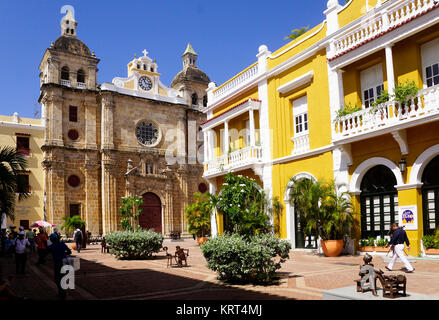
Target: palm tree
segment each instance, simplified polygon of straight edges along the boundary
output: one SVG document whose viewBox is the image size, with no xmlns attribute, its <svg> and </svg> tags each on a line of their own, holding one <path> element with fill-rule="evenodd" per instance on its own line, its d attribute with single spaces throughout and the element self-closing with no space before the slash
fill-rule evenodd
<svg viewBox="0 0 439 320">
<path fill-rule="evenodd" d="M 334 240 L 343 239 L 344 236 L 350 233 L 352 227 L 355 223 L 354 215 L 349 193 L 345 192 L 340 192 L 340 186 L 336 186 L 334 181 L 327 182 L 323 181 L 313 181 L 309 179 L 305 179 L 295 180 L 293 177 L 289 195 L 290 197 L 290 203 L 294 204 L 295 208 L 299 215 L 306 221 L 305 230 L 308 235 L 316 233 L 324 240 Z"/>
<path fill-rule="evenodd" d="M 73 231 L 79 228 L 79 229 L 83 229 L 84 228 L 86 224 L 85 221 L 83 221 L 79 215 L 76 215 L 72 217 L 63 217 L 62 220 L 64 220 L 65 223 L 61 226 L 61 229 L 63 229 L 68 233 Z"/>
<path fill-rule="evenodd" d="M 19 178 L 20 173 L 26 170 L 27 162 L 23 156 L 12 147 L 4 147 L 0 149 L 0 212 L 4 213 L 13 221 L 15 217 L 14 212 L 15 212 L 16 194 L 18 194 L 18 200 L 20 201 L 26 198 L 30 195 L 27 183 L 20 179 Z"/>
<path fill-rule="evenodd" d="M 291 32 L 291 34 L 285 37 L 284 36 L 284 40 L 289 39 L 294 40 L 296 39 L 307 32 L 309 28 L 309 26 L 308 26 L 297 29 L 293 29 Z"/>
</svg>

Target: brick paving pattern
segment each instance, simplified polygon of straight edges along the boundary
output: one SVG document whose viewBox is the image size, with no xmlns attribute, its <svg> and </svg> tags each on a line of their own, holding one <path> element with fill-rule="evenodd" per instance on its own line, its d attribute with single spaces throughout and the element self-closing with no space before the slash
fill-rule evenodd
<svg viewBox="0 0 439 320">
<path fill-rule="evenodd" d="M 92 245 L 78 254 L 74 250 L 74 255 L 80 257 L 80 270 L 75 273 L 75 289 L 68 292 L 68 300 L 88 300 L 93 299 L 116 300 L 168 300 L 282 300 L 286 299 L 307 300 L 322 300 L 322 291 L 354 285 L 354 279 L 358 278 L 359 266 L 363 263 L 362 256 L 343 256 L 331 258 L 306 252 L 291 251 L 290 258 L 282 267 L 279 272 L 281 278 L 277 284 L 268 286 L 240 285 L 228 285 L 216 279 L 216 273 L 208 269 L 199 247 L 192 239 L 177 242 L 167 241 L 163 244 L 169 247 L 169 252 L 173 252 L 178 245 L 189 249 L 188 267 L 179 268 L 166 266 L 167 262 L 164 252 L 157 253 L 153 259 L 137 261 L 118 260 L 108 253 L 104 254 L 100 252 L 100 245 Z M 53 279 L 52 263 L 49 256 L 45 266 L 39 267 L 35 265 L 36 255 L 27 261 L 27 275 L 15 275 L 15 266 L 13 258 L 4 257 L 0 258 L 4 271 L 4 277 L 13 276 L 11 286 L 17 294 L 35 300 L 56 300 L 56 289 Z M 419 259 L 413 264 L 416 269 L 414 274 L 405 274 L 408 279 L 408 292 L 420 293 L 439 296 L 439 260 L 429 260 Z M 373 262 L 376 269 L 381 269 L 389 274 L 385 269 L 386 264 L 381 256 L 374 256 Z M 402 273 L 403 264 L 397 263 L 392 274 Z"/>
</svg>

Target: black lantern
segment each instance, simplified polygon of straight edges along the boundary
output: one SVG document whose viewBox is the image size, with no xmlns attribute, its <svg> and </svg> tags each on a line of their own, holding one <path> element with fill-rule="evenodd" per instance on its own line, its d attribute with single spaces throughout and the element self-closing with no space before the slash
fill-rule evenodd
<svg viewBox="0 0 439 320">
<path fill-rule="evenodd" d="M 402 173 L 406 171 L 406 162 L 405 158 L 402 158 L 399 162 L 399 166 L 400 170 Z"/>
</svg>

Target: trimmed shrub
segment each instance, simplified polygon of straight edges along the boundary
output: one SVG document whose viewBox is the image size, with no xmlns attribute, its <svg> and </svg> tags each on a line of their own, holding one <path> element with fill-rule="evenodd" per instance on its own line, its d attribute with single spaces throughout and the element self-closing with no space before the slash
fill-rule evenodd
<svg viewBox="0 0 439 320">
<path fill-rule="evenodd" d="M 137 232 L 125 231 L 117 231 L 110 233 L 105 236 L 106 243 L 110 246 L 110 253 L 114 255 L 119 259 L 145 259 L 149 257 L 154 253 L 158 253 L 163 246 L 164 236 L 151 230 L 146 231 L 142 230 Z"/>
<path fill-rule="evenodd" d="M 201 250 L 208 263 L 207 266 L 212 270 L 217 272 L 220 280 L 224 280 L 228 282 L 237 283 L 269 284 L 276 279 L 276 270 L 281 269 L 281 263 L 285 262 L 289 257 L 289 251 L 291 248 L 291 244 L 285 240 L 281 240 L 269 234 L 261 234 L 249 237 L 245 237 L 238 234 L 227 234 L 209 239 L 209 240 L 201 246 Z M 280 259 L 276 262 L 276 258 Z"/>
</svg>

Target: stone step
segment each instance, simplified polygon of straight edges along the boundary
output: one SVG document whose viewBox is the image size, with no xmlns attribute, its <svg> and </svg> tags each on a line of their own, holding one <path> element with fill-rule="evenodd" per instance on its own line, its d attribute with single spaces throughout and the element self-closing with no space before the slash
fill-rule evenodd
<svg viewBox="0 0 439 320">
<path fill-rule="evenodd" d="M 392 299 L 383 297 L 383 292 L 381 288 L 377 288 L 377 292 L 378 296 L 373 296 L 372 292 L 368 291 L 363 293 L 356 291 L 356 285 L 346 287 L 334 289 L 323 291 L 323 300 L 385 300 L 389 301 L 408 300 L 439 300 L 439 296 L 435 296 L 416 293 L 408 292 L 406 297 L 400 297 Z"/>
</svg>

